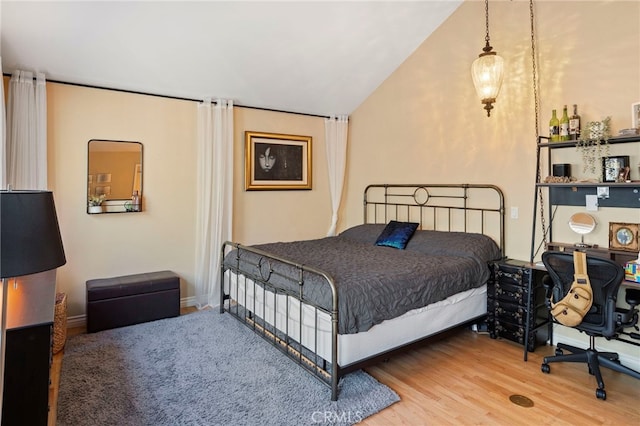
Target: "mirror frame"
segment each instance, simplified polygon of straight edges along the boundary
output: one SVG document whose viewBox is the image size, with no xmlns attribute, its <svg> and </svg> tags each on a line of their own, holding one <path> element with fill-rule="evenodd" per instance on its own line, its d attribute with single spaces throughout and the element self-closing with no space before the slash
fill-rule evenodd
<svg viewBox="0 0 640 426">
<path fill-rule="evenodd" d="M 105 139 L 90 139 L 87 144 L 87 169 L 86 208 L 86 214 L 92 214 L 115 213 L 138 213 L 143 211 L 143 188 L 144 180 L 143 175 L 144 165 L 144 152 L 143 143 L 136 141 L 113 140 Z M 90 172 L 90 168 L 91 142 L 107 142 L 118 143 L 137 144 L 139 147 L 140 158 L 139 195 L 139 210 L 132 210 L 132 198 L 122 198 L 106 199 L 98 206 L 90 206 L 92 179 L 93 176 Z M 137 169 L 134 173 L 134 183 L 136 178 Z"/>
<path fill-rule="evenodd" d="M 596 228 L 597 224 L 594 217 L 587 213 L 583 212 L 579 212 L 572 215 L 570 218 L 568 223 L 571 230 L 576 233 L 580 235 L 585 235 L 591 233 Z M 587 220 L 583 221 L 577 220 L 580 218 L 586 218 L 590 219 L 587 223 Z"/>
<path fill-rule="evenodd" d="M 573 244 L 575 247 L 584 248 L 592 247 L 584 242 L 584 236 L 592 232 L 597 227 L 597 223 L 594 217 L 588 213 L 584 212 L 573 213 L 568 222 L 569 227 L 572 231 L 581 236 L 581 242 Z M 585 220 L 578 220 L 583 219 Z"/>
</svg>

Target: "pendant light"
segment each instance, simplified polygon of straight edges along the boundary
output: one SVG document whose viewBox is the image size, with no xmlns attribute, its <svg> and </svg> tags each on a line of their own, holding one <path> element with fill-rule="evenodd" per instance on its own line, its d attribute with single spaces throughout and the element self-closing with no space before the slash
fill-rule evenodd
<svg viewBox="0 0 640 426">
<path fill-rule="evenodd" d="M 477 94 L 484 106 L 488 117 L 495 101 L 500 91 L 503 75 L 504 61 L 493 49 L 490 45 L 489 28 L 488 0 L 485 0 L 486 35 L 485 40 L 486 44 L 482 52 L 472 65 L 472 75 Z"/>
</svg>

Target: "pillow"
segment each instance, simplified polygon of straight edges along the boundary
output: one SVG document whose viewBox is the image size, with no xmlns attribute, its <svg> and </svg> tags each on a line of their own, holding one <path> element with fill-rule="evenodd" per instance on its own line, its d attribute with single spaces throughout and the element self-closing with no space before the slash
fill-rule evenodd
<svg viewBox="0 0 640 426">
<path fill-rule="evenodd" d="M 499 247 L 491 237 L 477 233 L 470 233 L 447 231 L 439 231 L 422 230 L 416 231 L 406 246 L 406 250 L 413 251 L 429 255 L 459 256 L 462 257 L 474 257 L 486 262 L 503 258 Z"/>
<path fill-rule="evenodd" d="M 339 237 L 371 245 L 375 243 L 378 237 L 384 228 L 386 224 L 361 224 L 347 229 L 340 233 Z"/>
<path fill-rule="evenodd" d="M 406 222 L 400 222 L 392 220 L 387 225 L 379 236 L 375 243 L 378 246 L 385 246 L 400 249 L 404 249 L 407 243 L 414 233 L 419 225 L 418 223 Z"/>
</svg>

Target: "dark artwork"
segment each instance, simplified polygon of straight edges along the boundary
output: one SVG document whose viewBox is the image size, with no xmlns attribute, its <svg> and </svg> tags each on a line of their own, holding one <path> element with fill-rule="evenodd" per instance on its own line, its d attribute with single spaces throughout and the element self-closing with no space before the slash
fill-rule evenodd
<svg viewBox="0 0 640 426">
<path fill-rule="evenodd" d="M 275 144 L 255 143 L 254 148 L 255 163 L 254 168 L 254 176 L 256 181 L 265 180 L 302 181 L 303 177 L 303 147 L 296 145 L 285 145 Z"/>
</svg>

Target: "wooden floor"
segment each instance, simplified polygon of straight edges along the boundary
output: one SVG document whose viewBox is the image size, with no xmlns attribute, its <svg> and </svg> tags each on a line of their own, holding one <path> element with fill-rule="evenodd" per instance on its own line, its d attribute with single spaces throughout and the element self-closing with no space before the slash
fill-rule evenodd
<svg viewBox="0 0 640 426">
<path fill-rule="evenodd" d="M 402 400 L 364 420 L 361 424 L 370 426 L 415 425 L 529 425 L 640 425 L 640 380 L 603 368 L 603 373 L 607 394 L 607 401 L 597 400 L 594 393 L 597 385 L 593 376 L 589 375 L 586 366 L 577 364 L 551 364 L 551 374 L 544 374 L 539 370 L 543 356 L 553 354 L 553 347 L 541 347 L 530 353 L 528 362 L 523 361 L 522 347 L 506 340 L 492 340 L 488 336 L 462 330 L 453 335 L 424 347 L 409 352 L 367 369 L 368 373 L 397 392 Z M 49 425 L 55 425 L 56 402 L 63 351 L 53 357 Z M 533 407 L 523 407 L 509 401 L 511 395 L 522 395 L 533 401 Z M 69 329 L 69 336 L 85 331 L 81 329 Z M 182 312 L 192 312 L 192 308 Z"/>
</svg>

